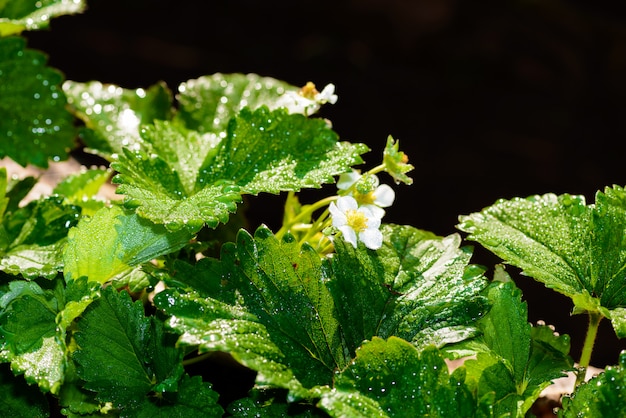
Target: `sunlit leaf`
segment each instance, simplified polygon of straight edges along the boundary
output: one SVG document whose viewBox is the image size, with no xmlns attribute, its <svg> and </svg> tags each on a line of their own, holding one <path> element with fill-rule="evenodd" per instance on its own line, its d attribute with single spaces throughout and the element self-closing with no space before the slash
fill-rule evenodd
<svg viewBox="0 0 626 418">
<path fill-rule="evenodd" d="M 626 306 L 626 233 L 626 193 L 623 188 L 616 186 L 596 193 L 596 204 L 586 206 L 584 196 L 554 195 L 533 196 L 523 199 L 501 200 L 480 212 L 461 217 L 458 227 L 469 234 L 468 239 L 476 241 L 508 263 L 521 268 L 526 275 L 571 298 L 575 305 L 575 312 L 596 312 L 608 317 L 615 317 L 614 327 L 619 337 L 624 337 L 626 329 L 621 312 Z"/>
</svg>

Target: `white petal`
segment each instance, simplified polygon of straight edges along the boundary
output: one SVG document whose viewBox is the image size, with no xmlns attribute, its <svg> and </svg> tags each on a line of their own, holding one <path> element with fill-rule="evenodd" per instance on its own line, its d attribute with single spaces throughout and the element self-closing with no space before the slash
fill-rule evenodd
<svg viewBox="0 0 626 418">
<path fill-rule="evenodd" d="M 338 228 L 342 233 L 345 241 L 349 242 L 351 244 L 356 248 L 357 246 L 357 236 L 355 231 L 350 227 L 346 225 Z"/>
<path fill-rule="evenodd" d="M 381 207 L 388 207 L 392 205 L 395 198 L 395 191 L 388 185 L 384 184 L 377 187 L 373 194 L 374 198 L 374 203 Z"/>
<path fill-rule="evenodd" d="M 353 172 L 345 173 L 341 174 L 337 182 L 337 188 L 340 190 L 345 190 L 349 189 L 352 185 L 358 181 L 361 176 L 356 170 L 351 171 Z"/>
<path fill-rule="evenodd" d="M 358 208 L 358 204 L 356 200 L 351 196 L 343 196 L 339 198 L 338 198 L 336 202 L 337 207 L 344 213 L 345 213 L 349 210 L 355 210 Z"/>
<path fill-rule="evenodd" d="M 339 228 L 347 224 L 347 218 L 344 212 L 339 209 L 336 205 L 335 202 L 331 202 L 329 206 L 329 211 L 331 215 L 332 219 L 332 225 Z"/>
<path fill-rule="evenodd" d="M 338 98 L 338 96 L 334 94 L 335 88 L 334 84 L 330 83 L 332 84 L 327 84 L 324 88 L 321 93 L 320 93 L 316 96 L 316 100 L 320 103 L 324 103 L 328 102 L 332 104 L 335 104 Z"/>
<path fill-rule="evenodd" d="M 359 234 L 359 239 L 365 244 L 367 248 L 374 250 L 381 248 L 383 239 L 382 233 L 377 229 L 367 229 Z"/>
<path fill-rule="evenodd" d="M 371 211 L 372 217 L 381 218 L 386 214 L 385 210 L 380 207 L 373 204 L 365 204 L 360 207 L 365 208 L 366 208 Z"/>
</svg>

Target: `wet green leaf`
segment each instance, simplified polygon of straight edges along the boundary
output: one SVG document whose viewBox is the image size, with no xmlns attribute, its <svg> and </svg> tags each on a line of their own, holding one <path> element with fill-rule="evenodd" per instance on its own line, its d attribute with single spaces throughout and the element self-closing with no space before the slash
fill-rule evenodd
<svg viewBox="0 0 626 418">
<path fill-rule="evenodd" d="M 9 35 L 18 34 L 25 30 L 35 30 L 47 28 L 51 19 L 59 16 L 79 13 L 85 10 L 87 3 L 83 0 L 42 0 L 38 1 L 30 0 L 5 0 L 0 3 L 0 37 Z"/>
<path fill-rule="evenodd" d="M 222 74 L 218 73 L 185 82 L 180 85 L 177 97 L 179 104 L 179 110 L 175 119 L 180 121 L 189 129 L 195 130 L 201 133 L 217 133 L 226 131 L 230 120 L 235 116 L 245 107 L 256 109 L 263 105 L 273 109 L 278 98 L 286 91 L 298 91 L 297 87 L 270 77 L 264 77 L 254 74 Z"/>
<path fill-rule="evenodd" d="M 91 281 L 103 283 L 125 273 L 129 273 L 133 267 L 179 249 L 188 243 L 192 236 L 185 228 L 175 232 L 169 232 L 161 225 L 155 225 L 131 212 L 126 211 L 118 206 L 100 208 L 92 217 L 83 218 L 69 233 L 67 246 L 63 250 L 64 268 L 64 274 L 67 281 L 85 276 Z"/>
<path fill-rule="evenodd" d="M 272 112 L 263 107 L 255 111 L 244 109 L 230 124 L 225 138 L 220 139 L 213 134 L 200 134 L 166 122 L 158 123 L 141 133 L 146 144 L 141 150 L 134 152 L 126 150 L 112 166 L 120 173 L 114 179 L 119 185 L 118 192 L 126 195 L 126 205 L 136 207 L 136 212 L 156 223 L 164 223 L 171 231 L 186 226 L 197 230 L 205 224 L 213 228 L 228 221 L 229 213 L 234 213 L 242 194 L 274 193 L 305 188 L 320 188 L 322 184 L 334 181 L 334 176 L 346 171 L 353 165 L 362 162 L 360 154 L 368 150 L 365 146 L 337 142 L 338 137 L 322 120 L 310 119 L 298 114 L 289 115 L 282 110 Z"/>
<path fill-rule="evenodd" d="M 133 302 L 125 290 L 119 293 L 109 286 L 102 291 L 102 296 L 91 304 L 77 322 L 74 335 L 78 348 L 72 356 L 77 365 L 77 373 L 86 383 L 84 387 L 97 393 L 97 399 L 104 402 L 112 402 L 116 408 L 132 408 L 143 401 L 146 395 L 152 392 L 162 393 L 177 390 L 179 380 L 182 375 L 182 352 L 174 347 L 172 338 L 163 331 L 162 323 L 153 317 L 146 317 L 140 301 Z"/>
<path fill-rule="evenodd" d="M 533 328 L 528 322 L 526 304 L 521 301 L 521 293 L 512 282 L 500 283 L 493 284 L 488 293 L 492 306 L 488 314 L 477 323 L 482 335 L 477 339 L 485 348 L 479 351 L 476 359 L 466 360 L 467 382 L 479 398 L 491 393 L 495 394 L 494 409 L 494 416 L 510 413 L 514 416 L 524 416 L 546 387 L 555 379 L 566 376 L 564 372 L 573 370 L 573 362 L 569 355 L 569 340 L 567 336 L 557 337 L 549 327 L 544 326 Z M 477 344 L 474 340 L 469 344 Z"/>
<path fill-rule="evenodd" d="M 376 337 L 371 341 L 367 342 L 358 349 L 355 360 L 344 370 L 337 374 L 333 390 L 323 393 L 320 403 L 321 407 L 334 417 L 350 416 L 355 417 L 468 417 L 477 415 L 477 403 L 468 388 L 463 384 L 462 375 L 449 375 L 447 365 L 438 350 L 432 347 L 419 351 L 411 344 L 397 337 L 390 337 L 387 341 Z"/>
<path fill-rule="evenodd" d="M 383 337 L 398 336 L 420 346 L 431 344 L 441 345 L 462 340 L 473 335 L 476 330 L 471 326 L 488 308 L 486 300 L 480 293 L 488 284 L 482 269 L 468 264 L 471 257 L 471 248 L 460 247 L 461 237 L 455 234 L 444 238 L 409 226 L 385 225 L 382 229 L 385 238 L 382 249 L 372 252 L 361 247 L 357 249 L 339 239 L 335 244 L 337 253 L 332 259 L 332 279 L 327 283 L 335 300 L 336 314 L 343 325 L 343 334 L 352 352 L 365 340 L 375 336 Z"/>
<path fill-rule="evenodd" d="M 64 330 L 57 330 L 56 316 L 63 308 L 63 296 L 58 281 L 52 289 L 44 289 L 34 282 L 14 281 L 9 284 L 9 290 L 0 297 L 0 335 L 2 339 L 2 355 L 6 361 L 10 362 L 13 372 L 17 374 L 23 374 L 29 383 L 36 383 L 42 391 L 57 393 L 63 380 L 64 360 L 64 345 L 57 337 L 63 334 Z"/>
<path fill-rule="evenodd" d="M 7 156 L 22 166 L 29 164 L 46 168 L 49 160 L 59 161 L 67 158 L 69 150 L 75 147 L 75 130 L 72 116 L 66 109 L 66 98 L 60 86 L 63 77 L 61 73 L 46 65 L 47 57 L 41 52 L 25 48 L 25 39 L 13 36 L 4 38 L 0 37 L 0 114 L 4 115 L 0 119 L 0 158 Z"/>
<path fill-rule="evenodd" d="M 87 146 L 87 150 L 102 156 L 110 161 L 117 154 L 121 154 L 124 147 L 133 150 L 139 149 L 143 141 L 140 136 L 140 126 L 151 123 L 155 120 L 166 120 L 171 117 L 172 109 L 172 94 L 165 84 L 161 83 L 156 84 L 146 89 L 125 89 L 115 85 L 96 82 L 82 83 L 69 80 L 63 83 L 63 89 L 68 98 L 68 102 L 76 116 L 85 122 L 87 128 L 80 133 Z"/>
<path fill-rule="evenodd" d="M 575 312 L 597 312 L 610 318 L 615 317 L 614 327 L 618 336 L 625 337 L 621 311 L 626 305 L 626 289 L 623 285 L 626 275 L 626 193 L 623 188 L 616 186 L 596 194 L 596 204 L 586 206 L 584 196 L 556 195 L 550 194 L 523 199 L 501 200 L 481 212 L 461 217 L 458 227 L 469 234 L 468 239 L 476 241 L 508 263 L 521 268 L 525 274 L 572 299 L 576 307 Z"/>
<path fill-rule="evenodd" d="M 608 366 L 602 373 L 577 387 L 575 391 L 572 395 L 564 397 L 562 401 L 563 407 L 558 412 L 558 416 L 564 418 L 587 417 L 617 417 L 626 416 L 626 352 L 622 352 L 619 357 L 619 361 L 617 365 Z"/>
<path fill-rule="evenodd" d="M 22 207 L 17 207 L 18 199 L 24 195 L 19 190 L 19 184 L 4 194 L 4 190 L 0 191 L 0 196 L 4 196 L 5 208 L 14 212 L 5 212 L 0 222 L 0 270 L 15 275 L 20 274 L 28 278 L 44 277 L 53 278 L 63 268 L 62 257 L 62 252 L 69 229 L 77 223 L 81 212 L 80 208 L 66 203 L 62 197 L 56 196 L 43 198 L 32 202 Z M 6 179 L 6 171 L 2 170 L 0 174 L 0 179 Z M 0 188 L 4 181 L 0 181 Z"/>
</svg>

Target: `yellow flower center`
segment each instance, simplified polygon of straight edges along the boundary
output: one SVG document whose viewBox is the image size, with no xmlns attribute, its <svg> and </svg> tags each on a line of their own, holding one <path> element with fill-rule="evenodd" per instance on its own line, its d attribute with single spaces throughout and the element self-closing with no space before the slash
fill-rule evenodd
<svg viewBox="0 0 626 418">
<path fill-rule="evenodd" d="M 355 199 L 359 205 L 359 206 L 367 204 L 374 204 L 375 200 L 374 194 L 374 190 L 367 193 L 361 193 L 357 191 L 355 191 L 354 196 Z"/>
<path fill-rule="evenodd" d="M 305 86 L 300 89 L 300 95 L 308 99 L 313 100 L 318 93 L 319 95 L 319 93 L 316 89 L 315 84 L 309 81 Z"/>
<path fill-rule="evenodd" d="M 355 232 L 359 233 L 367 229 L 367 223 L 368 219 L 363 213 L 353 209 L 348 209 L 345 214 L 347 219 L 347 225 L 351 227 Z"/>
</svg>

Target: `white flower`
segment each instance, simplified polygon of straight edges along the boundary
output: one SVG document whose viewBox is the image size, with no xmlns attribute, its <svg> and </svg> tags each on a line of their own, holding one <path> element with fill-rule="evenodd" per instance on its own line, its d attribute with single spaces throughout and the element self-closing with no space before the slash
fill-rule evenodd
<svg viewBox="0 0 626 418">
<path fill-rule="evenodd" d="M 283 107 L 287 109 L 289 113 L 300 113 L 305 115 L 309 115 L 318 111 L 322 104 L 329 103 L 333 104 L 337 102 L 338 96 L 334 93 L 335 87 L 332 83 L 325 86 L 321 93 L 317 91 L 313 83 L 309 82 L 298 91 L 286 91 L 277 101 L 275 107 Z"/>
<path fill-rule="evenodd" d="M 357 238 L 365 244 L 367 248 L 374 250 L 378 249 L 382 246 L 383 236 L 379 229 L 382 219 L 366 207 L 359 207 L 357 201 L 351 196 L 341 196 L 336 202 L 332 202 L 329 206 L 329 210 L 332 217 L 332 225 L 342 232 L 344 239 L 356 248 L 357 246 Z"/>
<path fill-rule="evenodd" d="M 356 200 L 360 207 L 365 207 L 371 210 L 377 216 L 381 218 L 386 213 L 383 208 L 391 206 L 395 199 L 395 191 L 389 186 L 385 184 L 380 185 L 378 177 L 374 175 L 363 176 L 355 170 L 351 172 L 341 174 L 337 183 L 338 190 L 347 190 L 355 186 L 353 190 L 352 195 Z"/>
</svg>

